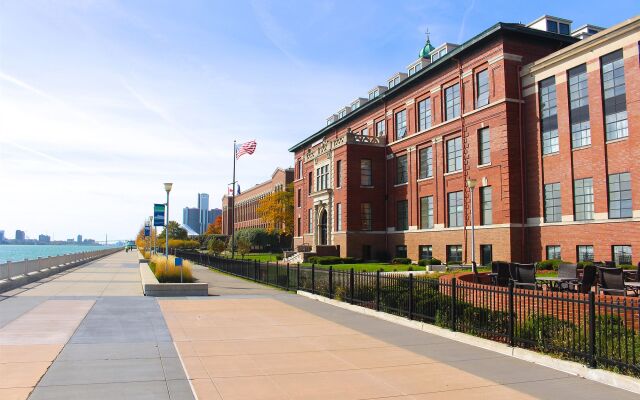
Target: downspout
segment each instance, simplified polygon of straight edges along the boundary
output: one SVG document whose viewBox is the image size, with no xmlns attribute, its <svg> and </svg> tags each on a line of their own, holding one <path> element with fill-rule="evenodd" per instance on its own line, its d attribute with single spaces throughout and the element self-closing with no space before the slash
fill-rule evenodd
<svg viewBox="0 0 640 400">
<path fill-rule="evenodd" d="M 522 85 L 521 76 L 522 66 L 519 64 L 517 71 L 517 82 L 519 106 L 518 104 L 519 123 L 520 157 L 520 168 L 521 190 L 521 247 L 522 251 L 521 258 L 523 262 L 528 259 L 528 252 L 525 246 L 526 240 L 526 200 L 525 169 L 526 165 L 525 160 L 526 153 L 524 149 L 524 145 L 525 143 L 523 135 L 524 115 L 522 111 L 523 106 Z"/>
<path fill-rule="evenodd" d="M 462 175 L 463 181 L 463 200 L 467 199 L 468 193 L 466 185 L 467 177 L 468 155 L 465 136 L 464 111 L 465 98 L 464 96 L 462 72 L 462 65 L 459 59 L 455 58 L 458 66 L 458 74 L 460 93 L 460 127 L 463 155 Z M 468 257 L 467 232 L 466 215 L 468 211 L 469 207 L 463 207 L 465 217 L 463 220 L 463 230 L 464 258 L 466 264 Z M 471 224 L 475 223 L 471 220 Z"/>
<path fill-rule="evenodd" d="M 385 138 L 386 142 L 384 148 L 384 157 L 385 173 L 384 188 L 385 186 L 384 204 L 385 224 L 384 228 L 385 250 L 391 255 L 388 244 L 388 163 L 387 156 L 388 134 L 388 130 L 386 125 L 387 109 L 386 97 L 384 100 L 384 114 L 385 134 Z"/>
</svg>

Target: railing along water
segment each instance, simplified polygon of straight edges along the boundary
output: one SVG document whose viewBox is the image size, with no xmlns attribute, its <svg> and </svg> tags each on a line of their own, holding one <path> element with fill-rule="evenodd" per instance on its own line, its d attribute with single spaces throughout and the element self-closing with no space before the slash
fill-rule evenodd
<svg viewBox="0 0 640 400">
<path fill-rule="evenodd" d="M 176 255 L 194 261 L 198 261 L 212 268 L 234 275 L 288 290 L 301 290 L 368 308 L 416 320 L 510 345 L 527 348 L 582 362 L 591 367 L 604 367 L 640 377 L 640 303 L 637 298 L 624 298 L 604 295 L 554 292 L 485 285 L 462 281 L 455 278 L 433 278 L 422 275 L 338 270 L 332 267 L 316 267 L 233 259 L 208 255 L 200 259 L 199 253 L 177 250 Z"/>
</svg>

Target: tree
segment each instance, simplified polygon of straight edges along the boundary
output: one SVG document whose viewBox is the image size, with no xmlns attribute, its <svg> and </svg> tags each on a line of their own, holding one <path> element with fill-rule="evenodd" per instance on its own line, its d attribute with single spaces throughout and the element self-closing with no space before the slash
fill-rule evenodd
<svg viewBox="0 0 640 400">
<path fill-rule="evenodd" d="M 265 197 L 258 203 L 257 214 L 266 224 L 270 233 L 277 233 L 289 236 L 293 234 L 294 202 L 293 187 L 290 183 L 284 191 L 273 192 Z"/>
<path fill-rule="evenodd" d="M 222 216 L 220 215 L 218 216 L 217 216 L 213 223 L 210 223 L 207 227 L 206 233 L 207 235 L 216 234 L 221 234 L 222 232 Z"/>
<path fill-rule="evenodd" d="M 166 237 L 166 232 L 164 231 L 168 228 L 169 239 L 186 240 L 188 239 L 188 235 L 187 230 L 181 227 L 180 224 L 175 221 L 170 221 L 167 228 L 166 226 L 159 236 L 159 239 L 164 241 Z"/>
<path fill-rule="evenodd" d="M 225 248 L 225 244 L 222 240 L 215 238 L 211 240 L 210 240 L 208 244 L 208 248 L 209 252 L 215 255 L 217 255 L 221 253 Z"/>
<path fill-rule="evenodd" d="M 239 238 L 236 244 L 237 250 L 240 255 L 241 253 L 241 255 L 243 259 L 245 255 L 250 252 L 251 248 L 251 243 L 245 238 L 240 237 L 242 238 Z"/>
</svg>

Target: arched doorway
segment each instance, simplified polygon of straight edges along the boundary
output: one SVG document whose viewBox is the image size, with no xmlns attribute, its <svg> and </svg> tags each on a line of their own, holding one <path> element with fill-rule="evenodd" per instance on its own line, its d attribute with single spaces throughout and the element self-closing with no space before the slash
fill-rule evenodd
<svg viewBox="0 0 640 400">
<path fill-rule="evenodd" d="M 323 209 L 320 214 L 318 230 L 319 235 L 318 238 L 318 244 L 321 245 L 326 245 L 327 243 L 327 220 L 328 218 L 326 209 Z"/>
</svg>

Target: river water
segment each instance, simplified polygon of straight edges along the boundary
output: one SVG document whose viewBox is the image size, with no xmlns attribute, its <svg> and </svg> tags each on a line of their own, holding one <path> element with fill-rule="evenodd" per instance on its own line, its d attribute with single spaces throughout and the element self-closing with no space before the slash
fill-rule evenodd
<svg viewBox="0 0 640 400">
<path fill-rule="evenodd" d="M 35 259 L 39 257 L 44 257 L 53 256 L 71 253 L 75 253 L 106 249 L 106 246 L 92 245 L 79 245 L 75 244 L 63 245 L 12 245 L 0 245 L 0 263 L 4 263 L 8 261 L 18 261 L 26 259 Z"/>
</svg>

